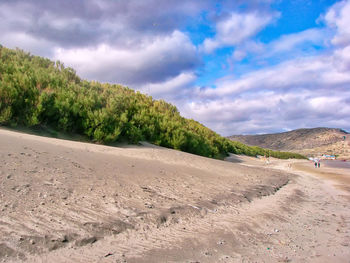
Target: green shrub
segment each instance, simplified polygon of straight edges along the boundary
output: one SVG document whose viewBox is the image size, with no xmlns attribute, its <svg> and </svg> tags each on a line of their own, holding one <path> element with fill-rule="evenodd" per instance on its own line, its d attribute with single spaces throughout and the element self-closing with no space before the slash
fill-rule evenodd
<svg viewBox="0 0 350 263">
<path fill-rule="evenodd" d="M 228 154 L 228 152 L 253 156 L 258 155 L 269 155 L 279 158 L 304 158 L 300 155 L 280 152 L 274 152 L 257 147 L 250 147 L 241 143 L 232 141 L 217 134 L 194 120 L 183 118 L 179 113 L 176 107 L 162 100 L 155 100 L 151 97 L 122 86 L 81 80 L 73 69 L 67 68 L 59 61 L 53 62 L 47 59 L 31 55 L 18 49 L 14 50 L 0 47 L 0 125 L 22 125 L 26 126 L 43 125 L 55 128 L 56 130 L 83 135 L 92 141 L 100 143 L 108 143 L 126 140 L 132 143 L 136 143 L 141 140 L 146 140 L 155 144 L 208 157 L 219 158 Z"/>
</svg>

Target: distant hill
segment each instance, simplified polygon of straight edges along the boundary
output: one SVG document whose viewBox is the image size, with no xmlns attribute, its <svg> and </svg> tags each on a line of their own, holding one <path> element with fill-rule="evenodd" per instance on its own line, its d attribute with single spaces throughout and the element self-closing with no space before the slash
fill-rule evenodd
<svg viewBox="0 0 350 263">
<path fill-rule="evenodd" d="M 232 141 L 218 134 L 196 121 L 182 117 L 176 107 L 162 100 L 155 100 L 149 96 L 120 85 L 87 81 L 80 78 L 72 68 L 68 68 L 58 61 L 54 62 L 42 57 L 35 56 L 18 49 L 14 50 L 0 46 L 0 125 L 14 127 L 18 126 L 48 128 L 56 132 L 64 132 L 68 134 L 80 135 L 90 141 L 100 143 L 113 143 L 124 141 L 135 143 L 146 141 L 158 145 L 212 158 L 222 158 L 229 153 L 244 154 L 252 156 L 264 154 L 267 150 L 257 147 L 250 147 L 241 143 Z M 297 154 L 273 152 L 272 155 L 279 158 L 304 158 Z"/>
<path fill-rule="evenodd" d="M 299 129 L 287 132 L 271 134 L 253 135 L 237 135 L 229 136 L 228 138 L 234 141 L 238 141 L 251 146 L 257 146 L 274 150 L 295 152 L 311 156 L 325 154 L 333 154 L 341 156 L 350 156 L 350 147 L 349 143 L 350 139 L 350 134 L 342 129 L 330 128 L 313 128 L 311 129 Z M 344 135 L 346 139 L 344 142 Z"/>
</svg>

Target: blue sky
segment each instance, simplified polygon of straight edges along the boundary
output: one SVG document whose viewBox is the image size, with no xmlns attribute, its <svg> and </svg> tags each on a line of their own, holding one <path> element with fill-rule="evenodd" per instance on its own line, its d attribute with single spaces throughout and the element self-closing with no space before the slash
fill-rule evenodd
<svg viewBox="0 0 350 263">
<path fill-rule="evenodd" d="M 285 131 L 298 128 L 325 127 L 339 127 L 350 131 L 350 1 L 262 0 L 238 1 L 182 0 L 175 1 L 157 0 L 78 0 L 74 1 L 14 0 L 1 0 L 0 5 L 0 44 L 12 48 L 18 47 L 34 54 L 61 61 L 67 66 L 73 67 L 82 78 L 123 84 L 159 99 L 164 99 L 176 105 L 183 115 L 199 121 L 222 135 L 268 133 Z"/>
<path fill-rule="evenodd" d="M 253 39 L 262 43 L 267 44 L 283 36 L 293 34 L 312 28 L 318 28 L 322 29 L 324 25 L 319 19 L 321 14 L 325 13 L 329 7 L 333 5 L 336 1 L 312 1 L 296 0 L 294 1 L 277 1 L 271 4 L 271 9 L 275 14 L 277 18 L 254 36 Z M 210 54 L 203 56 L 204 64 L 200 71 L 196 84 L 199 85 L 211 85 L 209 83 L 218 78 L 230 74 L 240 74 L 278 63 L 293 56 L 295 54 L 281 54 L 265 59 L 263 64 L 254 61 L 255 56 L 248 56 L 236 63 L 234 69 L 227 62 L 235 50 L 235 46 L 227 46 L 214 51 Z M 210 29 L 207 25 L 210 22 L 203 23 L 203 20 L 201 24 L 196 24 L 194 28 L 189 27 L 187 30 L 194 44 L 200 45 L 208 36 L 214 37 L 215 33 L 215 28 Z M 306 42 L 301 44 L 295 52 L 303 53 L 303 55 L 313 55 L 321 52 L 325 48 L 324 43 L 310 43 Z"/>
</svg>

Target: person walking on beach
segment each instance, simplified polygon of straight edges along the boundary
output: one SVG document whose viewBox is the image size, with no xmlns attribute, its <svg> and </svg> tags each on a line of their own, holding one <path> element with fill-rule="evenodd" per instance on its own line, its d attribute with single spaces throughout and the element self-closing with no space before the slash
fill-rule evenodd
<svg viewBox="0 0 350 263">
<path fill-rule="evenodd" d="M 315 168 L 317 168 L 317 162 L 315 160 L 314 166 L 315 164 Z"/>
<path fill-rule="evenodd" d="M 320 162 L 319 160 L 317 166 L 318 164 L 318 168 L 320 168 Z"/>
</svg>

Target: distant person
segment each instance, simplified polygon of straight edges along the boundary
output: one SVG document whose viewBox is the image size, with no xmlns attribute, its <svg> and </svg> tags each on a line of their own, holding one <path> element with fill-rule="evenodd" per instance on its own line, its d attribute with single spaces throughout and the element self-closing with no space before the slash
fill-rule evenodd
<svg viewBox="0 0 350 263">
<path fill-rule="evenodd" d="M 318 168 L 320 168 L 320 161 L 318 161 Z"/>
<path fill-rule="evenodd" d="M 315 160 L 314 166 L 315 164 L 315 168 L 317 168 L 317 162 Z"/>
</svg>

